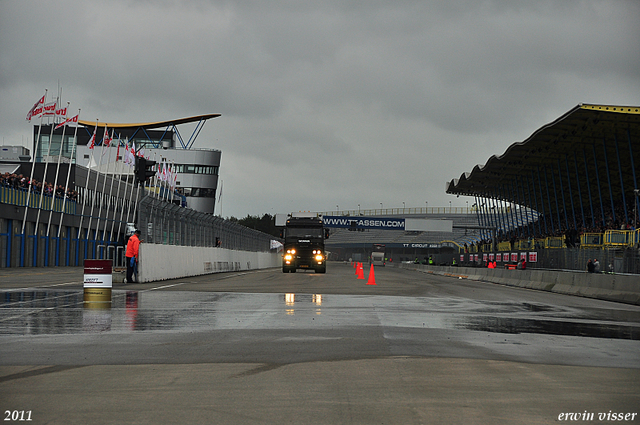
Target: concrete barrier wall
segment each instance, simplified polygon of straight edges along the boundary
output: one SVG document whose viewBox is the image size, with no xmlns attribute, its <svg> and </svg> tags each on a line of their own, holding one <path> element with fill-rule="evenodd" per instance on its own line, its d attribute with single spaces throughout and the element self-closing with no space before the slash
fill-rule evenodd
<svg viewBox="0 0 640 425">
<path fill-rule="evenodd" d="M 507 285 L 579 296 L 594 298 L 611 301 L 640 305 L 640 276 L 636 275 L 606 274 L 600 274 L 571 271 L 558 271 L 534 269 L 526 270 L 515 270 L 421 265 L 413 264 L 395 264 L 396 267 L 428 273 Z"/>
<path fill-rule="evenodd" d="M 273 252 L 251 252 L 225 249 L 221 248 L 190 247 L 154 244 L 140 244 L 138 278 L 140 282 L 148 282 L 214 273 L 236 271 L 261 269 L 281 266 L 281 254 Z"/>
</svg>

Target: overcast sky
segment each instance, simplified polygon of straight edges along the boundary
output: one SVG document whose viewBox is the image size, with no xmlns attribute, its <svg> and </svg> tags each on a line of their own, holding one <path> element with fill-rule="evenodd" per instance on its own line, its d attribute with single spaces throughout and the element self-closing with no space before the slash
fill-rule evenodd
<svg viewBox="0 0 640 425">
<path fill-rule="evenodd" d="M 223 116 L 207 122 L 194 147 L 221 149 L 222 203 L 214 211 L 226 217 L 283 213 L 302 210 L 321 211 L 359 209 L 415 207 L 464 206 L 473 199 L 445 195 L 445 183 L 504 151 L 580 103 L 640 105 L 640 0 L 625 0 L 391 1 L 170 1 L 46 1 L 0 0 L 0 133 L 2 144 L 31 146 L 33 135 L 25 115 L 47 87 L 53 93 L 62 85 L 64 102 L 70 101 L 72 111 L 82 108 L 81 119 L 120 123 L 154 121 L 218 112 Z M 183 136 L 192 134 L 193 125 L 180 126 Z"/>
</svg>

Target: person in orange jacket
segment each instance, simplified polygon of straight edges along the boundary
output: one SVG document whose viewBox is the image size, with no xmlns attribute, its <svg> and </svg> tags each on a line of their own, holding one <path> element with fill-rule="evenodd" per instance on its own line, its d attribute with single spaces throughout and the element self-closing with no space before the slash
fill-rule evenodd
<svg viewBox="0 0 640 425">
<path fill-rule="evenodd" d="M 525 270 L 526 268 L 526 262 L 524 258 L 522 258 L 520 264 L 519 268 L 522 270 Z"/>
<path fill-rule="evenodd" d="M 129 239 L 127 245 L 126 254 L 125 252 L 127 270 L 126 273 L 126 282 L 134 282 L 133 278 L 134 270 L 136 267 L 138 261 L 138 257 L 140 241 L 139 237 L 141 233 L 140 230 L 136 230 L 133 235 Z M 137 275 L 136 280 L 137 282 Z"/>
</svg>

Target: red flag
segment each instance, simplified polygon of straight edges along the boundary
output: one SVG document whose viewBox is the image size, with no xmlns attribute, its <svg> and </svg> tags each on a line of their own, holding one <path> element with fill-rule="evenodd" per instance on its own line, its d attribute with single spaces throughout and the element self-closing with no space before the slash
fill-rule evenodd
<svg viewBox="0 0 640 425">
<path fill-rule="evenodd" d="M 120 142 L 118 142 L 116 157 L 116 162 L 120 161 L 119 160 L 120 152 Z"/>
</svg>

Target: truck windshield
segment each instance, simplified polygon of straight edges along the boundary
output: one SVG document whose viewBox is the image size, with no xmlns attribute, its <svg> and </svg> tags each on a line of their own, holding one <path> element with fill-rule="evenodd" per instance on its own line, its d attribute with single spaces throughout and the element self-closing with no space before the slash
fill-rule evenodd
<svg viewBox="0 0 640 425">
<path fill-rule="evenodd" d="M 286 237 L 295 237 L 316 238 L 323 238 L 323 233 L 322 228 L 300 228 L 290 227 L 286 229 Z"/>
</svg>

